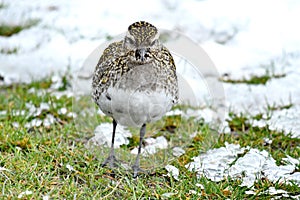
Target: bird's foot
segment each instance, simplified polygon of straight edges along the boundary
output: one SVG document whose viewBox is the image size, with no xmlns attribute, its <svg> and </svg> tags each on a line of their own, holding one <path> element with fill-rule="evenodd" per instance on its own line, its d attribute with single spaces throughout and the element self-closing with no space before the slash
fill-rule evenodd
<svg viewBox="0 0 300 200">
<path fill-rule="evenodd" d="M 101 167 L 104 167 L 108 165 L 108 163 L 110 167 L 113 168 L 117 167 L 119 165 L 120 161 L 116 159 L 117 158 L 113 155 L 110 155 L 110 156 L 105 159 L 105 160 L 101 165 Z"/>
<path fill-rule="evenodd" d="M 146 173 L 146 171 L 140 168 L 140 166 L 135 164 L 135 165 L 132 166 L 133 174 L 133 178 L 138 178 L 136 177 L 140 174 L 138 173 Z"/>
</svg>

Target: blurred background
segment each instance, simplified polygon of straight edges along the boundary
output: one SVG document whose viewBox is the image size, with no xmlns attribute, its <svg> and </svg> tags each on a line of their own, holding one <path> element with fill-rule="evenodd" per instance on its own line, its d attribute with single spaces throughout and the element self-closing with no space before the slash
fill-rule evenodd
<svg viewBox="0 0 300 200">
<path fill-rule="evenodd" d="M 203 47 L 216 65 L 221 74 L 240 75 L 242 69 L 247 70 L 244 74 L 261 72 L 260 65 L 267 64 L 276 59 L 285 58 L 290 54 L 299 53 L 300 44 L 298 22 L 300 5 L 298 1 L 267 1 L 209 0 L 204 1 L 198 0 L 189 0 L 185 1 L 173 0 L 154 0 L 150 2 L 130 1 L 126 2 L 113 0 L 109 1 L 94 1 L 90 0 L 60 1 L 56 0 L 44 1 L 33 0 L 29 1 L 3 0 L 0 3 L 0 73 L 6 83 L 21 81 L 27 82 L 32 78 L 41 78 L 54 72 L 62 72 L 70 68 L 71 70 L 80 68 L 87 57 L 97 46 L 115 36 L 126 31 L 128 26 L 135 21 L 144 20 L 152 23 L 161 29 L 174 30 L 181 32 Z"/>
</svg>

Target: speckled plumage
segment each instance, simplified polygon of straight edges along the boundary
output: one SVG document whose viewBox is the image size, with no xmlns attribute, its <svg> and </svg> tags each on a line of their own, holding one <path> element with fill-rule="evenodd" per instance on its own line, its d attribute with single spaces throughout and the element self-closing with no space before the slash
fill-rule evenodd
<svg viewBox="0 0 300 200">
<path fill-rule="evenodd" d="M 146 123 L 160 119 L 178 100 L 178 87 L 175 64 L 172 56 L 166 47 L 161 44 L 158 39 L 158 32 L 155 26 L 147 22 L 142 21 L 134 23 L 128 27 L 127 33 L 122 41 L 111 43 L 104 51 L 100 58 L 93 75 L 92 84 L 92 97 L 96 103 L 105 114 L 113 118 L 113 131 L 111 151 L 110 155 L 102 165 L 109 163 L 112 167 L 116 160 L 113 152 L 114 132 L 116 125 L 120 124 L 128 126 L 141 126 L 139 151 L 136 162 L 133 167 L 135 177 L 140 170 L 139 165 L 139 156 L 141 148 L 143 136 L 144 136 Z"/>
<path fill-rule="evenodd" d="M 105 49 L 96 67 L 93 77 L 92 85 L 93 91 L 92 96 L 95 102 L 99 105 L 99 98 L 102 93 L 107 91 L 108 87 L 113 87 L 124 74 L 133 69 L 136 65 L 131 60 L 134 55 L 134 51 L 128 51 L 122 47 L 124 42 L 123 40 L 121 41 L 112 43 Z M 171 94 L 174 98 L 174 105 L 178 100 L 178 87 L 177 82 L 176 69 L 175 64 L 173 58 L 170 53 L 166 47 L 162 46 L 161 51 L 152 51 L 150 55 L 153 59 L 151 63 L 156 71 L 157 75 L 161 77 L 161 83 L 163 83 L 165 87 L 165 92 Z"/>
</svg>

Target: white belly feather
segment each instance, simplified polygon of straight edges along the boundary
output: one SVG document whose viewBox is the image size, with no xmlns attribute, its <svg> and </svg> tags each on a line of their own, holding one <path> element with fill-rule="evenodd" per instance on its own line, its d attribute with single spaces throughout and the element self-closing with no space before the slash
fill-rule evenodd
<svg viewBox="0 0 300 200">
<path fill-rule="evenodd" d="M 106 115 L 111 116 L 120 124 L 126 126 L 140 126 L 145 123 L 152 122 L 160 119 L 164 114 L 170 110 L 173 104 L 171 96 L 167 96 L 165 92 L 153 92 L 149 93 L 145 92 L 124 90 L 116 88 L 109 88 L 106 93 L 101 94 L 98 105 L 99 105 L 101 109 Z"/>
</svg>

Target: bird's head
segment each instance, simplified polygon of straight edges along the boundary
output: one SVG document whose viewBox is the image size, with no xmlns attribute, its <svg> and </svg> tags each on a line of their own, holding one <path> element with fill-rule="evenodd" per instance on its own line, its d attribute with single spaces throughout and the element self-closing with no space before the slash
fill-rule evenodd
<svg viewBox="0 0 300 200">
<path fill-rule="evenodd" d="M 152 60 L 152 54 L 155 52 L 159 51 L 161 49 L 161 45 L 158 39 L 159 38 L 159 34 L 157 28 L 151 24 L 147 22 L 143 21 L 139 21 L 132 24 L 128 27 L 128 30 L 126 36 L 125 35 L 123 46 L 126 50 L 127 51 L 131 52 L 132 58 L 131 58 L 133 62 L 142 63 L 147 63 Z"/>
</svg>

